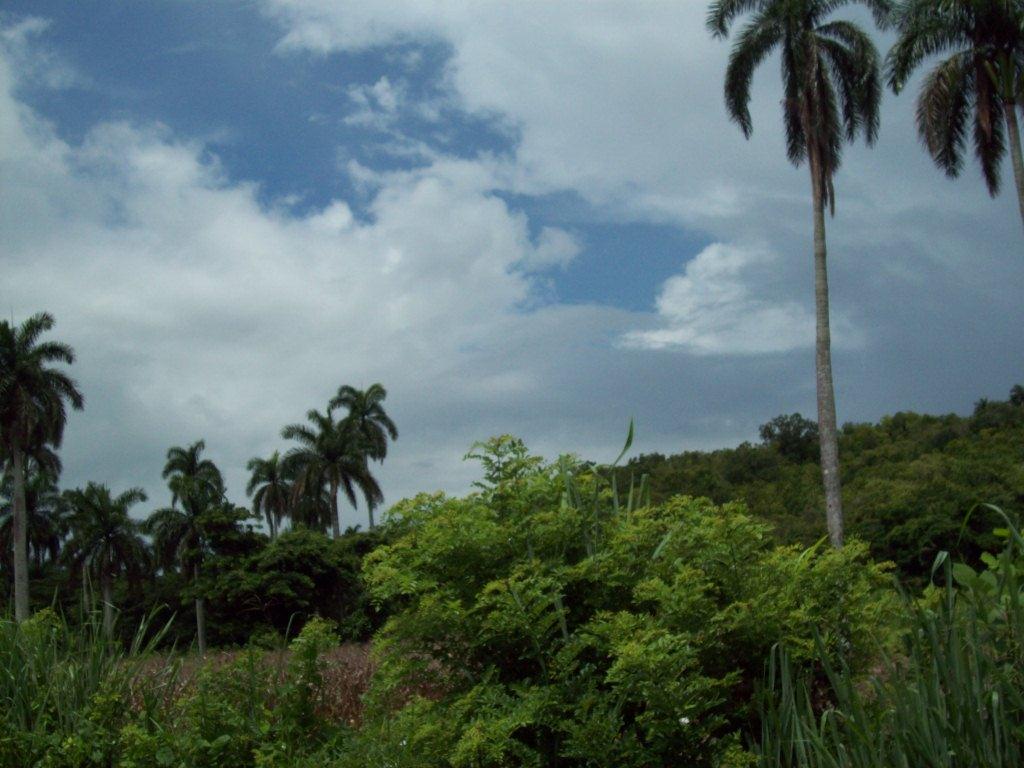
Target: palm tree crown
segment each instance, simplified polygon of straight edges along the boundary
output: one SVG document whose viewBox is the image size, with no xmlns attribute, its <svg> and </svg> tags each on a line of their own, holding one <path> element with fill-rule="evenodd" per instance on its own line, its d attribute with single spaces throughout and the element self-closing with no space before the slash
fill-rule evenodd
<svg viewBox="0 0 1024 768">
<path fill-rule="evenodd" d="M 106 486 L 89 483 L 86 488 L 66 492 L 64 497 L 73 514 L 71 521 L 72 536 L 67 545 L 65 556 L 69 561 L 90 571 L 100 582 L 103 595 L 104 628 L 108 635 L 112 632 L 113 614 L 112 584 L 114 577 L 123 572 L 137 572 L 147 560 L 148 552 L 140 533 L 140 525 L 128 515 L 131 507 L 147 498 L 142 488 L 132 488 L 114 497 Z"/>
<path fill-rule="evenodd" d="M 331 506 L 333 536 L 341 536 L 340 519 L 337 502 L 337 493 L 342 490 L 352 505 L 356 506 L 356 489 L 362 493 L 369 507 L 383 500 L 383 495 L 367 464 L 368 452 L 359 433 L 346 420 L 336 421 L 333 416 L 333 409 L 329 407 L 326 413 L 311 409 L 306 416 L 311 425 L 293 424 L 282 429 L 282 437 L 296 441 L 299 445 L 288 452 L 285 459 L 294 466 L 296 471 L 295 494 L 303 494 L 310 488 L 328 486 Z"/>
<path fill-rule="evenodd" d="M 269 459 L 253 458 L 248 462 L 247 467 L 251 474 L 246 490 L 247 494 L 252 497 L 254 513 L 262 513 L 267 522 L 271 538 L 274 538 L 279 530 L 282 519 L 290 514 L 292 491 L 292 485 L 288 474 L 286 463 L 281 457 L 279 452 L 275 451 Z"/>
<path fill-rule="evenodd" d="M 222 500 L 224 491 L 222 474 L 212 460 L 201 458 L 206 443 L 200 440 L 185 448 L 175 446 L 169 449 L 163 473 L 172 494 L 172 506 L 155 511 L 146 522 L 146 531 L 153 535 L 154 549 L 162 566 L 170 567 L 176 564 L 185 567 L 196 565 L 201 558 L 202 546 L 201 515 Z"/>
<path fill-rule="evenodd" d="M 1020 195 L 1024 195 L 1024 177 L 1016 112 L 1024 86 L 1024 5 L 1018 0 L 902 0 L 893 15 L 899 38 L 887 59 L 888 82 L 895 92 L 902 91 L 911 75 L 927 57 L 949 54 L 925 77 L 918 99 L 917 120 L 919 134 L 936 164 L 952 178 L 960 174 L 973 112 L 973 144 L 990 194 L 997 195 L 1001 184 L 1000 168 L 1009 142 Z M 1024 197 L 1020 197 L 1021 213 L 1024 218 Z"/>
<path fill-rule="evenodd" d="M 329 405 L 331 409 L 342 407 L 348 410 L 346 420 L 365 444 L 367 455 L 374 460 L 381 461 L 386 457 L 388 437 L 393 441 L 399 436 L 397 428 L 384 409 L 383 402 L 388 394 L 380 383 L 373 383 L 365 392 L 348 385 L 341 386 Z"/>
<path fill-rule="evenodd" d="M 49 313 L 37 313 L 17 328 L 4 321 L 0 323 L 0 436 L 9 454 L 14 449 L 25 451 L 41 439 L 58 448 L 60 444 L 66 420 L 66 403 L 70 403 L 74 409 L 82 409 L 84 400 L 74 381 L 62 371 L 48 366 L 53 363 L 73 364 L 74 352 L 67 344 L 51 341 L 39 341 L 42 334 L 52 329 L 55 322 Z"/>
<path fill-rule="evenodd" d="M 828 21 L 831 11 L 854 0 L 715 0 L 710 8 L 706 25 L 716 37 L 725 37 L 738 16 L 749 13 L 753 16 L 736 37 L 727 68 L 725 87 L 726 104 L 730 115 L 748 138 L 754 130 L 749 109 L 751 83 L 756 69 L 772 52 L 780 51 L 784 92 L 783 109 L 788 157 L 796 166 L 808 159 L 826 205 L 834 210 L 835 200 L 832 180 L 840 165 L 843 140 L 853 141 L 861 131 L 869 145 L 877 138 L 881 89 L 878 53 L 868 34 L 849 21 Z M 887 18 L 891 8 L 888 0 L 855 0 L 869 7 L 880 24 Z"/>
</svg>

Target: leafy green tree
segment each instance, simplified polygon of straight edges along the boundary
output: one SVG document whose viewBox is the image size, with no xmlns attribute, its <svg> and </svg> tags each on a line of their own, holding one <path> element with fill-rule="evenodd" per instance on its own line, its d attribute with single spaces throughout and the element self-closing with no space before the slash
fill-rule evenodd
<svg viewBox="0 0 1024 768">
<path fill-rule="evenodd" d="M 143 570 L 148 559 L 148 550 L 140 534 L 140 524 L 130 517 L 129 512 L 132 506 L 146 500 L 146 495 L 141 488 L 132 488 L 114 497 L 106 486 L 90 482 L 85 488 L 68 491 L 64 497 L 72 512 L 71 527 L 72 534 L 65 552 L 67 561 L 90 572 L 100 583 L 103 608 L 103 628 L 107 638 L 112 637 L 114 619 L 113 588 L 115 577 L 124 572 L 137 574 Z"/>
<path fill-rule="evenodd" d="M 936 65 L 925 79 L 917 102 L 918 131 L 935 163 L 951 177 L 957 177 L 962 169 L 969 122 L 973 119 L 973 143 L 989 192 L 995 197 L 1001 186 L 1000 167 L 1009 145 L 1021 217 L 1024 224 L 1024 164 L 1017 114 L 1024 85 L 1024 5 L 1018 0 L 901 0 L 893 16 L 899 36 L 887 59 L 888 84 L 898 94 L 924 60 L 937 54 L 949 55 Z"/>
<path fill-rule="evenodd" d="M 839 168 L 843 141 L 853 141 L 861 132 L 870 146 L 878 134 L 881 87 L 878 53 L 870 37 L 853 22 L 827 20 L 832 10 L 853 0 L 715 0 L 710 7 L 707 24 L 715 37 L 726 37 L 737 18 L 750 12 L 753 16 L 737 37 L 730 56 L 725 79 L 725 100 L 730 115 L 748 138 L 753 130 L 749 108 L 751 85 L 757 67 L 774 51 L 781 52 L 784 93 L 783 112 L 788 157 L 796 166 L 806 160 L 810 170 L 813 208 L 816 333 L 816 374 L 821 463 L 829 534 L 834 547 L 843 544 L 843 517 L 831 351 L 825 220 L 825 207 L 835 210 L 834 177 Z M 889 0 L 857 0 L 870 9 L 878 23 L 884 23 L 892 9 Z"/>
<path fill-rule="evenodd" d="M 279 452 L 275 451 L 268 459 L 254 458 L 248 462 L 247 468 L 251 474 L 246 490 L 247 494 L 252 497 L 253 511 L 258 515 L 262 514 L 267 523 L 271 540 L 277 536 L 282 520 L 290 515 L 291 502 L 293 493 L 291 480 L 288 476 L 288 469 Z"/>
<path fill-rule="evenodd" d="M 333 419 L 333 408 L 329 407 L 326 413 L 311 409 L 306 416 L 311 425 L 293 424 L 282 429 L 282 438 L 296 441 L 299 445 L 289 451 L 285 458 L 296 468 L 296 493 L 301 494 L 310 489 L 328 487 L 333 538 L 341 537 L 338 497 L 339 490 L 343 490 L 351 505 L 356 506 L 356 489 L 361 492 L 369 507 L 383 500 L 383 495 L 377 482 L 369 470 L 366 451 L 361 437 L 350 423 Z"/>
<path fill-rule="evenodd" d="M 0 323 L 0 439 L 12 479 L 13 493 L 12 514 L 14 547 L 15 615 L 19 622 L 29 618 L 28 534 L 26 514 L 25 481 L 26 455 L 43 445 L 60 446 L 66 421 L 68 403 L 75 409 L 83 408 L 84 400 L 74 381 L 64 372 L 50 365 L 54 363 L 73 364 L 75 354 L 68 345 L 53 341 L 42 341 L 41 336 L 54 327 L 54 318 L 46 313 L 37 313 L 17 327 L 4 321 Z"/>
<path fill-rule="evenodd" d="M 1024 406 L 1024 386 L 1018 384 L 1013 386 L 1010 392 L 1009 401 L 1013 406 L 1020 407 Z"/>
<path fill-rule="evenodd" d="M 340 387 L 337 394 L 330 402 L 330 408 L 344 407 L 348 412 L 345 420 L 360 438 L 369 458 L 382 462 L 387 453 L 387 442 L 389 437 L 393 442 L 398 436 L 397 428 L 382 406 L 387 394 L 382 384 L 374 383 L 365 391 L 346 385 Z M 374 529 L 374 504 L 368 501 L 369 528 Z"/>
<path fill-rule="evenodd" d="M 172 506 L 156 510 L 146 521 L 145 531 L 153 536 L 153 545 L 158 562 L 166 568 L 178 566 L 186 573 L 190 572 L 195 595 L 196 634 L 199 651 L 204 655 L 206 647 L 205 600 L 198 587 L 205 545 L 202 523 L 204 514 L 224 502 L 224 488 L 221 472 L 211 460 L 201 458 L 206 443 L 200 440 L 186 448 L 172 447 L 168 452 L 163 474 L 172 493 Z"/>
<path fill-rule="evenodd" d="M 771 446 L 787 459 L 799 462 L 812 460 L 818 451 L 818 429 L 816 424 L 798 413 L 789 415 L 781 415 L 759 427 L 759 434 L 764 444 Z"/>
</svg>

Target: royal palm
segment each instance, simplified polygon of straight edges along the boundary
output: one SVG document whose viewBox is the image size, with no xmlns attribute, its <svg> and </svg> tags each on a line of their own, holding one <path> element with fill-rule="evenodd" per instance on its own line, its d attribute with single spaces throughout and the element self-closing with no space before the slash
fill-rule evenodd
<svg viewBox="0 0 1024 768">
<path fill-rule="evenodd" d="M 113 590 L 114 579 L 122 572 L 137 573 L 142 570 L 147 558 L 146 546 L 139 534 L 140 525 L 129 516 L 129 509 L 136 504 L 146 500 L 146 495 L 141 488 L 132 488 L 114 497 L 106 486 L 89 483 L 86 488 L 66 492 L 65 499 L 72 512 L 71 525 L 72 535 L 64 553 L 68 561 L 90 573 L 100 583 L 103 608 L 103 630 L 108 639 L 112 634 L 114 617 Z"/>
<path fill-rule="evenodd" d="M 262 513 L 267 523 L 271 538 L 275 538 L 279 530 L 282 519 L 290 514 L 292 495 L 292 484 L 288 475 L 288 466 L 276 450 L 269 459 L 252 458 L 247 464 L 247 468 L 251 474 L 246 490 L 247 494 L 252 497 L 253 511 L 258 514 Z"/>
<path fill-rule="evenodd" d="M 825 209 L 835 210 L 834 178 L 840 164 L 842 144 L 862 133 L 869 145 L 874 142 L 878 130 L 881 89 L 878 53 L 869 36 L 853 22 L 829 19 L 830 12 L 854 0 L 718 0 L 709 7 L 708 27 L 715 36 L 725 37 L 740 16 L 750 16 L 735 39 L 726 71 L 725 100 L 730 115 L 748 138 L 753 130 L 749 108 L 751 83 L 756 69 L 774 52 L 780 53 L 784 96 L 782 104 L 788 159 L 797 166 L 806 161 L 810 172 L 813 209 L 817 403 L 821 462 L 829 536 L 835 547 L 843 543 L 843 522 L 831 351 L 825 220 Z M 884 23 L 891 9 L 889 0 L 859 0 L 872 11 L 878 23 Z"/>
<path fill-rule="evenodd" d="M 62 371 L 51 366 L 55 363 L 71 364 L 74 360 L 73 350 L 65 344 L 40 338 L 55 325 L 53 317 L 46 313 L 39 313 L 26 320 L 20 327 L 0 321 L 0 438 L 12 478 L 13 494 L 12 510 L 15 590 L 15 616 L 19 622 L 29 617 L 29 590 L 25 485 L 26 455 L 47 444 L 58 448 L 62 438 L 69 404 L 77 410 L 83 407 L 83 398 L 74 381 Z"/>
<path fill-rule="evenodd" d="M 361 441 L 368 457 L 380 462 L 387 456 L 388 437 L 393 441 L 398 437 L 397 427 L 385 411 L 383 404 L 387 394 L 385 389 L 380 383 L 374 383 L 365 391 L 346 385 L 341 386 L 337 394 L 330 402 L 330 408 L 343 407 L 349 412 L 344 421 L 353 429 Z M 368 504 L 369 528 L 374 529 L 373 504 Z"/>
<path fill-rule="evenodd" d="M 370 507 L 383 499 L 379 486 L 369 470 L 367 460 L 368 452 L 360 436 L 351 424 L 333 419 L 333 410 L 329 407 L 325 414 L 313 409 L 306 414 L 310 425 L 296 424 L 286 426 L 282 431 L 282 437 L 296 441 L 299 445 L 288 452 L 286 459 L 295 469 L 295 494 L 299 495 L 326 486 L 328 490 L 331 512 L 331 525 L 334 538 L 338 538 L 341 534 L 338 500 L 339 490 L 343 490 L 350 503 L 356 506 L 356 489 L 361 492 Z"/>
<path fill-rule="evenodd" d="M 172 505 L 154 512 L 146 522 L 145 528 L 153 537 L 153 546 L 158 560 L 165 568 L 177 566 L 186 574 L 190 574 L 195 592 L 195 607 L 198 647 L 201 654 L 205 653 L 206 643 L 205 620 L 205 602 L 198 585 L 205 546 L 202 524 L 204 515 L 224 500 L 224 489 L 222 475 L 214 463 L 201 457 L 206 444 L 200 440 L 186 448 L 174 447 L 169 450 L 163 474 L 172 493 Z"/>
<path fill-rule="evenodd" d="M 949 54 L 932 69 L 923 82 L 918 100 L 917 117 L 918 131 L 935 163 L 951 177 L 959 176 L 969 133 L 990 193 L 995 196 L 1000 188 L 1000 167 L 1009 144 L 1021 218 L 1024 224 L 1024 165 L 1017 115 L 1024 89 L 1024 4 L 1019 0 L 905 0 L 899 4 L 893 16 L 899 37 L 887 60 L 888 80 L 894 91 L 900 92 L 915 69 L 926 59 L 937 54 Z"/>
</svg>

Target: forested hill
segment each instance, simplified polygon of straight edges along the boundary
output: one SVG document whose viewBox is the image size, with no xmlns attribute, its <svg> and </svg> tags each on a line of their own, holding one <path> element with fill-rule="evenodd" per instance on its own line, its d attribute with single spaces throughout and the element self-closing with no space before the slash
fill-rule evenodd
<svg viewBox="0 0 1024 768">
<path fill-rule="evenodd" d="M 916 581 L 928 574 L 937 553 L 944 549 L 973 562 L 984 548 L 996 548 L 991 532 L 1000 522 L 987 508 L 977 508 L 964 528 L 966 515 L 979 503 L 994 503 L 1019 520 L 1024 508 L 1024 388 L 1014 387 L 1007 401 L 978 401 L 972 416 L 936 416 L 905 412 L 886 417 L 876 424 L 844 424 L 839 441 L 847 535 L 868 541 L 876 558 L 894 561 L 904 578 Z M 617 469 L 619 486 L 647 473 L 653 503 L 678 494 L 710 497 L 717 502 L 744 501 L 755 515 L 771 520 L 781 541 L 811 544 L 825 534 L 824 503 L 817 457 L 817 436 L 815 423 L 797 414 L 777 417 L 760 428 L 762 442 L 709 452 L 692 451 L 674 455 L 645 454 Z"/>
</svg>

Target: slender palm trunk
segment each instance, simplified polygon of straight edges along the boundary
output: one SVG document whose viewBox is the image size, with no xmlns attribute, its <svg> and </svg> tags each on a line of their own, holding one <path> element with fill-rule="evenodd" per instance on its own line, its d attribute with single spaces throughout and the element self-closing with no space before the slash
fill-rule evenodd
<svg viewBox="0 0 1024 768">
<path fill-rule="evenodd" d="M 15 618 L 19 623 L 28 619 L 30 614 L 27 538 L 27 517 L 25 492 L 24 455 L 19 446 L 15 445 L 12 449 L 13 488 L 14 492 L 13 505 L 13 549 Z"/>
<path fill-rule="evenodd" d="M 112 638 L 113 632 L 114 613 L 112 580 L 108 572 L 101 574 L 101 589 L 103 609 L 103 627 L 104 637 L 108 640 Z"/>
<path fill-rule="evenodd" d="M 375 527 L 374 510 L 372 505 L 368 504 L 368 508 L 369 528 L 372 531 Z"/>
<path fill-rule="evenodd" d="M 811 132 L 807 132 L 809 149 L 808 153 L 812 179 L 814 237 L 814 277 L 816 328 L 815 361 L 820 458 L 823 484 L 825 493 L 827 526 L 831 543 L 836 548 L 843 546 L 843 517 L 837 436 L 836 413 L 831 357 L 830 320 L 825 223 L 825 199 L 824 180 L 820 171 L 820 157 Z"/>
<path fill-rule="evenodd" d="M 200 655 L 205 655 L 206 647 L 205 606 L 205 601 L 203 597 L 198 595 L 195 599 L 195 604 L 197 635 L 197 642 Z M 200 573 L 199 564 L 195 563 L 193 566 L 193 585 L 197 587 Z"/>
<path fill-rule="evenodd" d="M 332 527 L 333 537 L 337 539 L 341 537 L 339 510 L 338 503 L 338 481 L 332 480 L 330 484 L 330 498 L 332 518 Z"/>
<path fill-rule="evenodd" d="M 1007 101 L 1004 106 L 1005 118 L 1007 126 L 1012 162 L 1021 218 L 1024 226 L 1024 153 L 1022 153 L 1021 141 L 1016 112 L 1017 106 L 1014 101 Z"/>
</svg>

